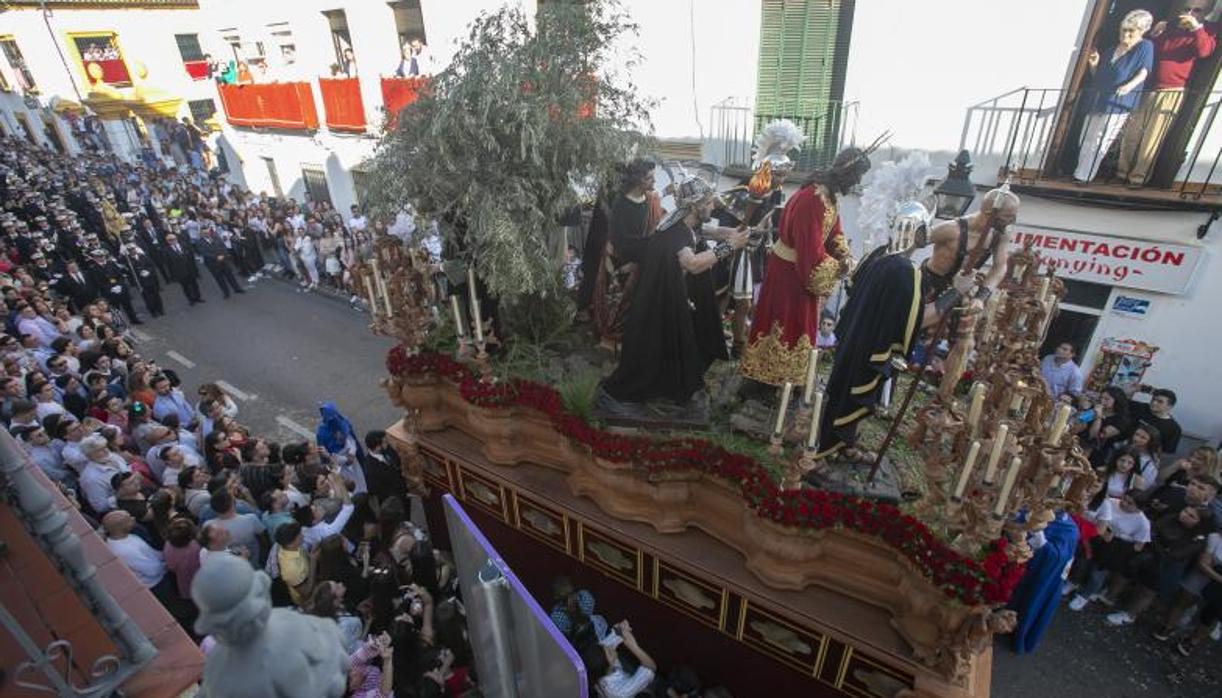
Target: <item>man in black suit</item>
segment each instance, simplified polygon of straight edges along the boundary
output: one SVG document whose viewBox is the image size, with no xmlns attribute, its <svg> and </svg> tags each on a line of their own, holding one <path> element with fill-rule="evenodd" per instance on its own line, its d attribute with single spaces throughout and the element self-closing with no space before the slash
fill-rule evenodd
<svg viewBox="0 0 1222 698">
<path fill-rule="evenodd" d="M 138 316 L 132 303 L 127 270 L 123 264 L 112 258 L 104 248 L 96 248 L 89 253 L 93 263 L 90 271 L 96 285 L 108 302 L 123 309 L 132 325 L 138 325 L 143 324 Z"/>
<path fill-rule="evenodd" d="M 154 318 L 165 314 L 160 296 L 161 285 L 157 273 L 156 266 L 150 255 L 146 254 L 140 245 L 133 242 L 122 245 L 122 255 L 126 270 L 133 285 L 139 289 L 147 309 Z"/>
<path fill-rule="evenodd" d="M 173 280 L 181 285 L 184 293 L 190 305 L 205 302 L 201 297 L 198 283 L 199 273 L 192 248 L 180 243 L 176 234 L 170 232 L 166 236 L 165 260 Z"/>
<path fill-rule="evenodd" d="M 81 270 L 78 263 L 74 260 L 67 263 L 64 275 L 59 280 L 57 285 L 59 293 L 68 298 L 75 311 L 79 313 L 84 306 L 89 304 L 98 298 L 99 293 L 96 285 L 92 279 Z"/>
<path fill-rule="evenodd" d="M 205 265 L 219 286 L 225 299 L 229 299 L 231 292 L 241 294 L 245 292 L 239 285 L 232 269 L 231 252 L 216 232 L 214 224 L 208 222 L 201 229 L 202 235 L 197 244 L 198 249 L 204 260 Z"/>
</svg>

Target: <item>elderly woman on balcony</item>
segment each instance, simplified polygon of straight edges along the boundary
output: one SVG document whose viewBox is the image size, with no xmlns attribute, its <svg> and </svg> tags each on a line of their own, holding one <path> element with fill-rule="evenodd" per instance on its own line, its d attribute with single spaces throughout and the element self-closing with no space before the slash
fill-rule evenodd
<svg viewBox="0 0 1222 698">
<path fill-rule="evenodd" d="M 1146 10 L 1129 11 L 1120 24 L 1118 42 L 1101 56 L 1098 51 L 1091 51 L 1087 64 L 1091 72 L 1091 83 L 1084 95 L 1089 111 L 1082 129 L 1082 137 L 1078 160 L 1073 176 L 1077 183 L 1086 183 L 1095 178 L 1100 164 L 1138 102 L 1141 88 L 1153 67 L 1154 50 L 1151 41 L 1142 38 L 1152 25 L 1154 17 Z"/>
</svg>

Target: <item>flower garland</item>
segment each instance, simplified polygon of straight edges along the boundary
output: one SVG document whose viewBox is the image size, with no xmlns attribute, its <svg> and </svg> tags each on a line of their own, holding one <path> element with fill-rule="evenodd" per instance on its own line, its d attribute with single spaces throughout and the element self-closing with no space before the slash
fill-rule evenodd
<svg viewBox="0 0 1222 698">
<path fill-rule="evenodd" d="M 810 489 L 781 490 L 767 470 L 749 456 L 728 451 L 707 441 L 691 438 L 660 440 L 616 434 L 598 429 L 565 410 L 559 392 L 546 385 L 519 379 L 498 382 L 483 381 L 463 364 L 446 355 L 433 353 L 410 355 L 399 345 L 388 353 L 387 367 L 392 376 L 434 375 L 457 383 L 463 399 L 474 405 L 492 408 L 521 407 L 545 413 L 557 431 L 588 448 L 595 457 L 617 463 L 637 463 L 652 475 L 695 470 L 738 485 L 748 506 L 763 518 L 780 525 L 810 530 L 843 528 L 880 539 L 903 554 L 949 597 L 969 605 L 1006 603 L 1019 582 L 1025 566 L 1009 560 L 1004 536 L 991 543 L 980 561 L 964 555 L 936 537 L 923 523 L 891 504 L 843 494 Z"/>
</svg>

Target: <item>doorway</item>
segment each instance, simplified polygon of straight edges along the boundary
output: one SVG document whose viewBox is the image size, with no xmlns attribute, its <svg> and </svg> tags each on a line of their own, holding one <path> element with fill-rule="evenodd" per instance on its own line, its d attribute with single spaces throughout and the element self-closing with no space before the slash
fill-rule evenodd
<svg viewBox="0 0 1222 698">
<path fill-rule="evenodd" d="M 261 158 L 265 165 L 272 187 L 275 197 L 282 199 L 284 195 L 274 160 L 270 157 L 262 156 Z"/>
</svg>

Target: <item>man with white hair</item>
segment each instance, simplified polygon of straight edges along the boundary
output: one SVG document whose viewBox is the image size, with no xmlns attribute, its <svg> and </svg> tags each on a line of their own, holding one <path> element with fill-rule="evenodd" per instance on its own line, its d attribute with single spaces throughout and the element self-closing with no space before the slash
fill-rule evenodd
<svg viewBox="0 0 1222 698">
<path fill-rule="evenodd" d="M 81 451 L 87 459 L 84 469 L 80 476 L 80 486 L 87 502 L 92 510 L 99 514 L 112 510 L 116 506 L 113 488 L 111 482 L 114 475 L 123 472 L 129 472 L 130 468 L 124 459 L 110 451 L 106 439 L 98 434 L 92 434 L 81 440 Z"/>
</svg>

